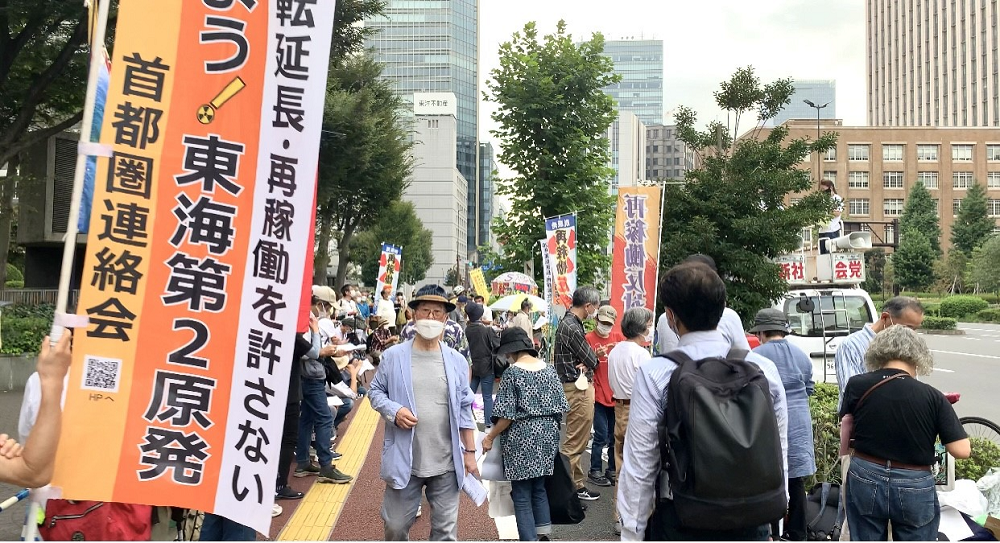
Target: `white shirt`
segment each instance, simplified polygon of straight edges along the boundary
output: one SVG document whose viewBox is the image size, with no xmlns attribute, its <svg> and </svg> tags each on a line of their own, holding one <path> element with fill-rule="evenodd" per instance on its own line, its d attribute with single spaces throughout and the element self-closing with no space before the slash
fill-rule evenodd
<svg viewBox="0 0 1000 543">
<path fill-rule="evenodd" d="M 667 401 L 666 392 L 670 377 L 678 365 L 665 358 L 657 357 L 641 365 L 635 377 L 623 453 L 624 459 L 619 479 L 617 508 L 622 524 L 621 541 L 642 541 L 654 505 L 655 491 L 661 463 L 657 422 L 663 418 Z M 787 431 L 788 415 L 784 389 L 779 372 L 773 362 L 751 351 L 746 360 L 759 366 L 768 381 L 780 435 L 784 469 L 787 474 Z M 731 348 L 730 342 L 717 330 L 708 332 L 695 332 L 687 334 L 680 339 L 678 348 L 694 360 L 726 355 Z"/>
<path fill-rule="evenodd" d="M 26 382 L 19 417 L 18 426 L 19 440 L 22 445 L 26 443 L 31 432 L 36 422 L 41 400 L 41 391 L 40 378 L 37 372 L 31 374 Z M 68 384 L 68 374 L 64 378 L 63 389 L 61 400 L 61 405 L 64 406 Z"/>
<path fill-rule="evenodd" d="M 834 216 L 826 227 L 821 230 L 821 233 L 839 233 L 842 227 L 842 217 L 838 216 Z M 835 211 L 843 211 L 843 198 L 836 194 L 830 194 L 835 203 Z"/>
<path fill-rule="evenodd" d="M 483 308 L 483 314 L 480 321 L 486 323 L 493 323 L 493 314 L 492 310 L 484 305 Z"/>
<path fill-rule="evenodd" d="M 623 341 L 616 344 L 608 354 L 608 381 L 614 399 L 631 399 L 635 376 L 641 364 L 651 358 L 649 351 L 636 343 L 629 341 Z"/>
<path fill-rule="evenodd" d="M 340 313 L 343 314 L 352 315 L 350 316 L 356 315 L 358 311 L 357 306 L 354 300 L 345 298 L 341 300 L 340 305 Z"/>
<path fill-rule="evenodd" d="M 397 317 L 394 304 L 391 300 L 380 299 L 377 306 L 376 315 L 386 320 L 390 326 L 394 326 Z"/>
<path fill-rule="evenodd" d="M 336 326 L 330 318 L 325 317 L 318 320 L 319 333 L 321 337 L 321 346 L 327 346 L 332 338 L 340 336 L 342 340 L 343 335 L 339 326 Z"/>
<path fill-rule="evenodd" d="M 726 306 L 717 328 L 734 348 L 750 351 L 750 346 L 745 333 L 741 319 L 735 311 Z M 677 348 L 679 339 L 677 335 L 668 325 L 665 312 L 660 317 L 656 327 L 658 354 L 665 354 Z"/>
</svg>

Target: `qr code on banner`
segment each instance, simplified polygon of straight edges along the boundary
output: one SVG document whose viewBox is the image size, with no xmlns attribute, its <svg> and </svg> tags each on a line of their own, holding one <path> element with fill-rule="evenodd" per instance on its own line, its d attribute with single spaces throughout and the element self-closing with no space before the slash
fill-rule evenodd
<svg viewBox="0 0 1000 543">
<path fill-rule="evenodd" d="M 122 362 L 120 359 L 114 359 L 91 356 L 85 356 L 84 361 L 84 372 L 82 389 L 104 392 L 118 393 Z"/>
</svg>

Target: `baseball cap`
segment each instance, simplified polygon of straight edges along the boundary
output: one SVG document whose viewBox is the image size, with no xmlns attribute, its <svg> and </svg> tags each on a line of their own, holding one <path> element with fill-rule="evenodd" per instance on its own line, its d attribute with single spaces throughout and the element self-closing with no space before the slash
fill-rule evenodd
<svg viewBox="0 0 1000 543">
<path fill-rule="evenodd" d="M 616 322 L 617 316 L 617 312 L 613 306 L 608 305 L 604 305 L 599 308 L 596 320 L 603 323 L 612 325 Z"/>
</svg>

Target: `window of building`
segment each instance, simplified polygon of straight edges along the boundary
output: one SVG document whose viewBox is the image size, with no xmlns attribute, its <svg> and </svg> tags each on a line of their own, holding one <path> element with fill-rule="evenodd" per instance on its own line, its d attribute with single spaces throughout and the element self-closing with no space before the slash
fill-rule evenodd
<svg viewBox="0 0 1000 543">
<path fill-rule="evenodd" d="M 1000 188 L 1000 172 L 987 172 L 987 182 L 988 188 Z"/>
<path fill-rule="evenodd" d="M 884 199 L 883 212 L 885 216 L 900 216 L 903 210 L 904 200 L 900 198 L 892 198 L 888 199 Z"/>
<path fill-rule="evenodd" d="M 870 158 L 870 145 L 866 144 L 854 144 L 848 146 L 849 161 L 868 161 Z"/>
<path fill-rule="evenodd" d="M 800 198 L 791 198 L 790 201 L 790 205 L 793 206 L 801 202 L 802 199 Z"/>
<path fill-rule="evenodd" d="M 869 188 L 870 173 L 866 171 L 853 171 L 848 173 L 849 188 L 865 189 Z"/>
<path fill-rule="evenodd" d="M 962 199 L 954 199 L 953 202 L 953 216 L 957 216 L 959 213 L 961 209 Z"/>
<path fill-rule="evenodd" d="M 952 144 L 952 160 L 955 162 L 971 162 L 973 159 L 973 145 L 961 144 Z"/>
<path fill-rule="evenodd" d="M 836 147 L 829 148 L 825 151 L 824 160 L 827 161 L 836 161 L 837 153 Z"/>
<path fill-rule="evenodd" d="M 923 184 L 924 187 L 930 190 L 934 190 L 939 188 L 939 177 L 938 172 L 917 172 L 917 181 Z"/>
<path fill-rule="evenodd" d="M 659 152 L 659 146 L 657 145 L 653 145 L 653 152 Z"/>
<path fill-rule="evenodd" d="M 883 157 L 883 161 L 888 162 L 902 162 L 904 153 L 904 145 L 898 144 L 883 144 L 882 147 Z"/>
<path fill-rule="evenodd" d="M 903 172 L 883 172 L 883 188 L 890 189 L 902 189 L 904 185 L 903 182 Z"/>
<path fill-rule="evenodd" d="M 850 199 L 848 203 L 848 211 L 851 216 L 868 216 L 870 213 L 870 200 L 867 198 L 859 198 L 857 199 Z"/>
<path fill-rule="evenodd" d="M 1000 145 L 986 145 L 987 160 L 990 162 L 1000 162 Z"/>
<path fill-rule="evenodd" d="M 989 216 L 992 217 L 1000 217 L 1000 199 L 990 199 L 988 202 Z"/>
<path fill-rule="evenodd" d="M 895 241 L 895 229 L 893 225 L 886 225 L 884 229 L 884 239 L 886 243 L 891 243 Z"/>
<path fill-rule="evenodd" d="M 933 144 L 922 144 L 917 146 L 917 155 L 918 161 L 927 162 L 934 162 L 938 161 L 939 149 L 939 145 Z"/>
<path fill-rule="evenodd" d="M 823 180 L 832 181 L 830 182 L 836 183 L 837 176 L 837 172 L 835 171 L 824 171 L 823 174 Z"/>
<path fill-rule="evenodd" d="M 967 189 L 972 186 L 973 182 L 973 176 L 972 172 L 953 172 L 953 189 Z"/>
<path fill-rule="evenodd" d="M 655 179 L 660 177 L 660 171 L 656 169 L 652 170 L 652 178 L 654 178 Z"/>
</svg>

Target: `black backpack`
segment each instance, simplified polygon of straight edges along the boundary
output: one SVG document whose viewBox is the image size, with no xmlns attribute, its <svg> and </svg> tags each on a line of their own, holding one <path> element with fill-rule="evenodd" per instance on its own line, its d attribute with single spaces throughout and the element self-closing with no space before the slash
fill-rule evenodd
<svg viewBox="0 0 1000 543">
<path fill-rule="evenodd" d="M 841 490 L 840 485 L 823 482 L 816 484 L 808 494 L 805 506 L 805 515 L 807 522 L 807 540 L 812 541 L 838 541 L 840 534 L 840 526 L 838 522 L 838 508 L 840 500 Z"/>
<path fill-rule="evenodd" d="M 760 368 L 744 359 L 748 352 L 734 349 L 724 358 L 708 358 L 696 361 L 678 350 L 665 355 L 678 364 L 668 383 L 665 423 L 660 432 L 661 468 L 669 479 L 669 489 L 679 521 L 686 528 L 718 531 L 742 529 L 766 524 L 784 516 L 787 508 L 783 453 L 769 385 Z"/>
</svg>

